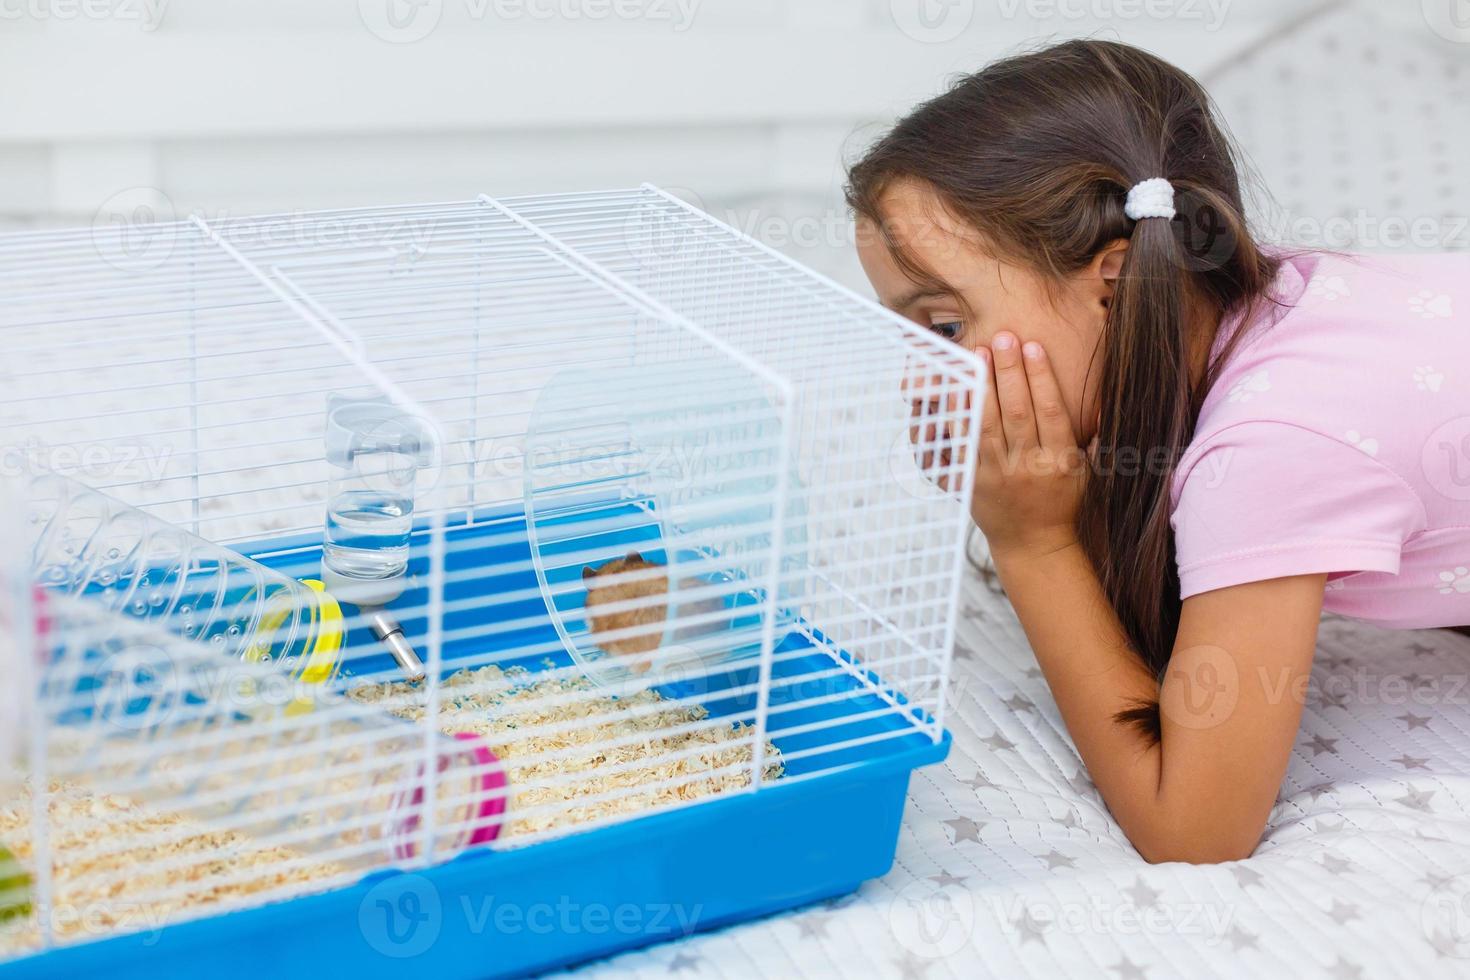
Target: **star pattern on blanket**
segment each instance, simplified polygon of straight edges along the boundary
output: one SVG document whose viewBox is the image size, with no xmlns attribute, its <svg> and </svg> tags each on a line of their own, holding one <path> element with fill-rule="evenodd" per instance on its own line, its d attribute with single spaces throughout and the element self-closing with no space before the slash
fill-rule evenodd
<svg viewBox="0 0 1470 980">
<path fill-rule="evenodd" d="M 1119 963 L 1108 968 L 1117 974 L 1120 980 L 1145 980 L 1147 975 L 1144 967 L 1131 961 L 1125 954 Z"/>
<path fill-rule="evenodd" d="M 1317 733 L 1307 744 L 1307 747 L 1312 749 L 1314 757 L 1320 756 L 1325 753 L 1333 754 L 1337 754 L 1336 745 L 1339 739 L 1331 738 L 1327 738 Z"/>
<path fill-rule="evenodd" d="M 1341 875 L 1351 872 L 1353 868 L 1352 862 L 1335 853 L 1327 852 L 1322 855 L 1320 863 L 1330 874 Z"/>
<path fill-rule="evenodd" d="M 985 744 L 990 746 L 998 751 L 1015 749 L 1015 743 L 998 732 L 980 740 Z"/>
<path fill-rule="evenodd" d="M 1428 716 L 1419 716 L 1408 711 L 1405 715 L 1398 716 L 1398 720 L 1405 722 L 1406 726 L 1406 730 L 1411 731 L 1417 728 L 1428 729 L 1431 718 Z"/>
<path fill-rule="evenodd" d="M 1359 917 L 1358 907 L 1334 897 L 1327 915 L 1340 925 L 1344 925 L 1348 922 Z"/>
<path fill-rule="evenodd" d="M 952 874 L 947 870 L 943 870 L 937 874 L 929 876 L 929 880 L 936 882 L 941 889 L 952 885 L 962 885 L 968 876 L 957 876 Z"/>
<path fill-rule="evenodd" d="M 1328 974 L 1337 980 L 1360 980 L 1363 976 L 1363 968 L 1359 965 L 1340 957 L 1336 961 L 1328 970 Z"/>
<path fill-rule="evenodd" d="M 1075 868 L 1075 859 L 1072 858 L 1052 848 L 1047 854 L 1039 856 L 1046 862 L 1048 870 L 1054 870 L 1060 867 L 1071 868 Z"/>
<path fill-rule="evenodd" d="M 892 960 L 897 967 L 897 975 L 905 980 L 922 980 L 933 965 L 933 961 L 920 959 L 910 952 L 906 952 L 903 956 Z"/>
<path fill-rule="evenodd" d="M 1051 924 L 1035 918 L 1030 909 L 1026 908 L 1011 923 L 1020 936 L 1020 943 L 1023 947 L 1028 941 L 1035 941 L 1044 946 L 1046 945 L 1046 932 Z"/>
<path fill-rule="evenodd" d="M 828 938 L 828 922 L 830 915 L 821 913 L 810 913 L 795 919 L 800 939 L 823 939 Z"/>
<path fill-rule="evenodd" d="M 980 831 L 983 825 L 970 817 L 949 818 L 943 822 L 951 828 L 954 834 L 953 843 L 957 845 L 962 842 L 967 841 L 980 842 Z"/>
<path fill-rule="evenodd" d="M 1433 686 L 1437 683 L 1435 679 L 1415 672 L 1403 675 L 1402 679 L 1416 691 L 1422 690 Z"/>
<path fill-rule="evenodd" d="M 1405 753 L 1391 760 L 1389 760 L 1401 766 L 1407 770 L 1414 769 L 1428 770 L 1428 765 L 1429 759 L 1426 757 L 1414 757 L 1410 756 Z"/>
<path fill-rule="evenodd" d="M 1424 812 L 1432 812 L 1430 801 L 1435 794 L 1435 790 L 1422 790 L 1409 786 L 1405 795 L 1396 798 L 1396 802 L 1408 808 Z"/>
<path fill-rule="evenodd" d="M 1013 711 L 1027 711 L 1032 712 L 1036 711 L 1035 703 L 1029 698 L 1018 693 L 1002 702 Z"/>
<path fill-rule="evenodd" d="M 1238 926 L 1232 925 L 1226 935 L 1227 940 L 1235 951 L 1239 951 L 1247 948 L 1258 949 L 1258 937 Z"/>
<path fill-rule="evenodd" d="M 686 970 L 698 972 L 701 959 L 699 955 L 680 948 L 674 955 L 668 963 L 667 972 L 672 973 L 679 973 Z"/>
<path fill-rule="evenodd" d="M 1075 774 L 1071 777 L 1066 777 L 1065 781 L 1070 788 L 1075 792 L 1079 794 L 1084 794 L 1095 793 L 1095 787 L 1087 775 L 1084 769 L 1079 768 Z"/>
<path fill-rule="evenodd" d="M 960 782 L 976 790 L 984 788 L 993 788 L 994 784 L 977 769 L 975 773 L 968 780 L 964 780 Z"/>
<path fill-rule="evenodd" d="M 1243 889 L 1252 885 L 1261 885 L 1264 880 L 1263 876 L 1253 868 L 1242 863 L 1236 863 L 1230 867 L 1230 872 L 1239 886 Z"/>
<path fill-rule="evenodd" d="M 1135 880 L 1134 884 L 1122 891 L 1129 896 L 1135 907 L 1140 910 L 1148 909 L 1154 906 L 1162 894 L 1160 890 L 1152 888 L 1141 876 Z"/>
</svg>

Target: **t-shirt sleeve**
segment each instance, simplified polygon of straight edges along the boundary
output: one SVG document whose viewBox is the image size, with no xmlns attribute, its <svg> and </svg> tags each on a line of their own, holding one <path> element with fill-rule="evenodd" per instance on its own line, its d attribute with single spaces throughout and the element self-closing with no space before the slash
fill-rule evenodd
<svg viewBox="0 0 1470 980">
<path fill-rule="evenodd" d="M 1255 420 L 1226 428 L 1190 450 L 1175 477 L 1176 497 L 1172 516 L 1182 597 L 1240 584 L 1300 574 L 1375 571 L 1397 574 L 1404 541 L 1423 523 L 1423 510 L 1416 494 L 1392 469 L 1362 449 L 1291 424 Z"/>
</svg>

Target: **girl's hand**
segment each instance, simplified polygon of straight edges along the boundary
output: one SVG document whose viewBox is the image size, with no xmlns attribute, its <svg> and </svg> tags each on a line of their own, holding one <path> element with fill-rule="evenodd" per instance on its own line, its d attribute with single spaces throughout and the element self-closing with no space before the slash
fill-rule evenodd
<svg viewBox="0 0 1470 980">
<path fill-rule="evenodd" d="M 1003 332 L 993 337 L 990 348 L 978 351 L 992 366 L 992 382 L 986 390 L 972 508 L 974 519 L 987 540 L 998 566 L 1009 560 L 1053 552 L 1076 543 L 1075 523 L 1086 472 L 1086 453 L 1079 446 L 1048 357 L 1038 342 L 1020 343 L 1013 333 Z"/>
</svg>

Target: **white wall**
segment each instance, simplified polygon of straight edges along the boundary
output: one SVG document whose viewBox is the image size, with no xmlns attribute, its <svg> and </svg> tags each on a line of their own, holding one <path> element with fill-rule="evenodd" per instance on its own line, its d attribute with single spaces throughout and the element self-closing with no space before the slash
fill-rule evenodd
<svg viewBox="0 0 1470 980">
<path fill-rule="evenodd" d="M 1039 37 L 1100 33 L 1149 47 L 1199 73 L 1251 47 L 1309 0 L 535 0 L 0 0 L 0 224 L 90 223 L 101 210 L 147 201 L 163 213 L 242 213 L 659 183 L 827 271 L 855 280 L 839 193 L 843 160 L 908 105 L 941 89 L 946 78 Z M 390 9 L 406 16 L 398 30 L 385 18 Z"/>
</svg>

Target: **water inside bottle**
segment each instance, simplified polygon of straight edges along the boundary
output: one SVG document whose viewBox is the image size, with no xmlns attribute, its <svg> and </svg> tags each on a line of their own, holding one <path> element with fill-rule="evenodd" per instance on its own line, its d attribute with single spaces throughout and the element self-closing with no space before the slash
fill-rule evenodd
<svg viewBox="0 0 1470 980">
<path fill-rule="evenodd" d="M 386 579 L 401 575 L 406 571 L 413 517 L 413 500 L 410 496 L 377 490 L 358 489 L 340 492 L 329 501 L 327 509 L 323 561 L 334 571 L 342 575 L 360 579 Z"/>
</svg>

